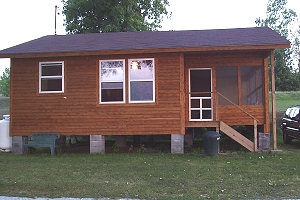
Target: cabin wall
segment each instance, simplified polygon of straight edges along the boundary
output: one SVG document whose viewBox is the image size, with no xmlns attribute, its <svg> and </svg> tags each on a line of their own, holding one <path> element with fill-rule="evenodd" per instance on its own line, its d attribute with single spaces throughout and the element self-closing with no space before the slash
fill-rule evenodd
<svg viewBox="0 0 300 200">
<path fill-rule="evenodd" d="M 126 135 L 171 134 L 182 134 L 181 119 L 181 104 L 182 98 L 180 95 L 180 56 L 179 54 L 151 55 L 139 55 L 95 56 L 69 57 L 47 58 L 11 59 L 11 130 L 10 132 L 12 136 L 25 136 L 35 132 L 57 132 L 62 135 Z M 156 98 L 155 103 L 128 103 L 128 83 L 127 60 L 133 58 L 155 58 L 155 93 Z M 99 104 L 99 59 L 126 59 L 126 103 L 120 104 Z M 39 62 L 46 61 L 64 61 L 65 79 L 65 92 L 57 94 L 40 94 L 38 85 L 39 79 Z"/>
<path fill-rule="evenodd" d="M 229 125 L 253 125 L 253 119 L 248 115 L 237 107 L 235 106 L 219 106 L 218 114 L 219 119 L 225 123 Z M 266 123 L 264 113 L 264 106 L 262 105 L 254 106 L 250 105 L 252 106 L 241 106 L 242 109 L 246 111 L 257 119 L 259 120 L 257 124 L 262 125 Z"/>
<path fill-rule="evenodd" d="M 185 70 L 186 94 L 187 103 L 186 110 L 186 124 L 191 125 L 192 122 L 188 122 L 189 109 L 188 80 L 189 79 L 188 74 L 190 68 L 212 68 L 212 86 L 214 102 L 213 109 L 213 119 L 218 121 L 222 121 L 230 125 L 253 125 L 253 119 L 246 114 L 233 104 L 229 103 L 226 105 L 219 104 L 226 101 L 221 96 L 216 94 L 216 92 L 220 92 L 222 95 L 226 94 L 228 98 L 233 97 L 238 100 L 235 103 L 247 112 L 259 120 L 258 123 L 260 125 L 264 125 L 264 131 L 269 131 L 269 120 L 267 119 L 269 116 L 269 109 L 265 102 L 268 101 L 268 89 L 267 85 L 268 81 L 267 69 L 267 65 L 265 57 L 266 53 L 242 52 L 231 52 L 233 53 L 221 54 L 216 53 L 212 54 L 201 54 L 185 55 Z M 241 96 L 237 97 L 233 90 L 243 91 L 241 80 L 236 79 L 230 81 L 233 82 L 240 81 L 240 87 L 231 86 L 229 82 L 227 83 L 228 87 L 221 88 L 221 92 L 217 90 L 217 84 L 216 67 L 241 67 L 244 66 L 262 66 L 262 70 L 263 84 L 262 88 L 263 92 L 263 101 L 262 105 L 242 105 L 242 100 Z"/>
</svg>

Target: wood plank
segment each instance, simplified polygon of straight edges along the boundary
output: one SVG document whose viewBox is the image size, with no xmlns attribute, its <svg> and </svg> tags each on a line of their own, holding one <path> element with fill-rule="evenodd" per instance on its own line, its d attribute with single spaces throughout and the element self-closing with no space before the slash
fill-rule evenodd
<svg viewBox="0 0 300 200">
<path fill-rule="evenodd" d="M 256 120 L 252 120 L 254 121 L 254 152 L 256 152 L 258 148 L 257 143 L 258 143 L 257 140 L 257 135 L 258 137 L 257 133 L 258 135 L 257 130 L 257 121 Z"/>
<path fill-rule="evenodd" d="M 228 124 L 233 125 L 253 125 L 253 119 L 248 115 L 235 106 L 218 106 L 219 110 L 219 117 L 220 121 L 223 121 Z M 262 105 L 252 105 L 248 106 L 240 106 L 240 107 L 259 120 L 258 124 L 262 125 L 265 123 L 264 114 L 264 106 Z"/>
<path fill-rule="evenodd" d="M 219 127 L 219 122 L 217 121 L 188 121 L 185 123 L 185 127 L 191 128 L 194 127 L 194 128 L 201 127 L 201 128 L 208 127 Z"/>
<path fill-rule="evenodd" d="M 185 72 L 184 67 L 184 56 L 182 53 L 180 56 L 179 66 L 180 70 L 180 103 L 181 106 L 180 113 L 181 118 L 180 123 L 181 129 L 180 133 L 183 134 L 185 134 L 185 111 L 186 107 L 185 94 L 185 89 L 184 72 Z"/>
<path fill-rule="evenodd" d="M 253 142 L 252 142 L 248 139 L 239 133 L 223 122 L 221 120 L 220 125 L 220 130 L 230 137 L 243 146 L 252 152 L 254 152 L 255 151 Z"/>
<path fill-rule="evenodd" d="M 270 118 L 269 95 L 269 81 L 268 64 L 268 57 L 267 57 L 265 58 L 264 59 L 264 66 L 263 70 L 264 84 L 264 89 L 263 87 L 264 92 L 264 96 L 267 97 L 268 95 L 268 98 L 264 98 L 265 112 L 265 123 L 263 132 L 266 133 L 270 133 Z"/>
<path fill-rule="evenodd" d="M 272 122 L 273 140 L 273 149 L 276 150 L 277 150 L 277 141 L 276 124 L 276 97 L 275 90 L 276 92 L 275 85 L 275 80 L 274 57 L 274 51 L 271 51 L 270 57 L 271 65 L 271 81 L 272 87 L 271 85 L 272 97 Z"/>
</svg>

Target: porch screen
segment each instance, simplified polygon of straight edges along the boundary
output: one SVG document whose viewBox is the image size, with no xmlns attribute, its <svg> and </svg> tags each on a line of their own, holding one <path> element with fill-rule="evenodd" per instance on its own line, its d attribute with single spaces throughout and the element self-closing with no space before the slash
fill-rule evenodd
<svg viewBox="0 0 300 200">
<path fill-rule="evenodd" d="M 217 80 L 217 90 L 221 95 L 218 96 L 218 101 L 219 105 L 233 105 L 231 102 L 238 104 L 238 68 L 236 67 L 218 67 L 216 68 Z"/>
<path fill-rule="evenodd" d="M 242 92 L 242 104 L 245 105 L 262 105 L 263 99 L 262 80 L 262 67 L 258 66 L 253 66 L 251 67 L 241 67 L 241 72 Z"/>
</svg>

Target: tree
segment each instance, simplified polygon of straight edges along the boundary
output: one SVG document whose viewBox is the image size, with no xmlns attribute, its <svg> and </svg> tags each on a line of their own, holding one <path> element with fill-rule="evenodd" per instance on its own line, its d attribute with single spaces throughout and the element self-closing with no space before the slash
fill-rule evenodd
<svg viewBox="0 0 300 200">
<path fill-rule="evenodd" d="M 266 19 L 257 18 L 255 23 L 259 26 L 267 26 L 278 32 L 280 34 L 288 39 L 292 36 L 292 26 L 297 19 L 297 15 L 295 11 L 291 9 L 286 8 L 287 0 L 269 0 L 267 6 Z M 275 76 L 276 74 L 275 81 L 277 90 L 285 91 L 296 90 L 300 90 L 300 82 L 295 74 L 295 70 L 293 68 L 292 48 L 290 49 L 276 49 L 274 52 L 274 60 Z"/>
<path fill-rule="evenodd" d="M 295 11 L 291 9 L 286 8 L 286 3 L 287 5 L 288 0 L 268 0 L 267 6 L 266 19 L 261 19 L 260 17 L 256 19 L 256 24 L 260 26 L 267 26 L 271 28 L 279 33 L 283 36 L 287 38 L 291 32 L 290 26 L 297 20 L 297 15 Z"/>
<path fill-rule="evenodd" d="M 295 31 L 293 35 L 292 46 L 293 55 L 294 55 L 293 57 L 298 66 L 298 73 L 300 73 L 300 25 L 296 31 Z"/>
<path fill-rule="evenodd" d="M 2 76 L 0 78 L 0 93 L 3 95 L 8 97 L 10 94 L 10 68 L 6 67 L 4 71 Z"/>
<path fill-rule="evenodd" d="M 161 23 L 164 17 L 170 17 L 170 15 L 166 8 L 169 4 L 168 0 L 92 0 L 62 0 L 64 6 L 63 9 L 63 13 L 66 17 L 65 21 L 66 31 L 71 34 L 86 33 L 111 32 L 141 31 L 151 31 L 156 30 L 161 27 Z"/>
</svg>

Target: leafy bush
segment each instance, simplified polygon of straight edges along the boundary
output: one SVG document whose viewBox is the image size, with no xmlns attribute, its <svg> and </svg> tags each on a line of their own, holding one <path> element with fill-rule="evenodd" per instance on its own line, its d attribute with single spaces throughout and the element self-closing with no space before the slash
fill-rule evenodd
<svg viewBox="0 0 300 200">
<path fill-rule="evenodd" d="M 10 68 L 5 68 L 5 69 L 2 76 L 0 78 L 0 93 L 4 96 L 9 97 L 10 95 Z"/>
</svg>

